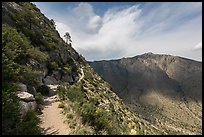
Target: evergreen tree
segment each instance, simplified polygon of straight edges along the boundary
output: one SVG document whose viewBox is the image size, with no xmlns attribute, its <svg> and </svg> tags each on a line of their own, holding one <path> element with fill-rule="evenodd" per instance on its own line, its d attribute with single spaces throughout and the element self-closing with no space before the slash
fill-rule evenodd
<svg viewBox="0 0 204 137">
<path fill-rule="evenodd" d="M 67 32 L 66 32 L 64 36 L 66 40 L 66 44 L 67 43 L 69 42 L 67 41 L 72 42 L 70 34 Z"/>
</svg>

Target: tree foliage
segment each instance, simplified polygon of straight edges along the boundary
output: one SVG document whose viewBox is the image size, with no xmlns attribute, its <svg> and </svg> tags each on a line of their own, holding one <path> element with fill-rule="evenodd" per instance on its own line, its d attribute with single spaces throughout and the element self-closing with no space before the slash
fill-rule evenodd
<svg viewBox="0 0 204 137">
<path fill-rule="evenodd" d="M 36 123 L 36 116 L 28 114 L 28 118 L 22 119 L 20 118 L 19 101 L 18 97 L 16 95 L 16 85 L 14 84 L 19 82 L 24 83 L 27 85 L 33 85 L 31 86 L 37 85 L 39 81 L 38 82 L 37 76 L 40 72 L 33 70 L 31 66 L 26 64 L 27 60 L 31 57 L 37 60 L 41 61 L 46 59 L 46 55 L 30 44 L 30 42 L 22 33 L 18 32 L 13 28 L 7 25 L 2 25 L 2 75 L 3 73 L 2 82 L 3 85 L 2 88 L 2 134 L 40 134 L 40 129 Z"/>
<path fill-rule="evenodd" d="M 66 43 L 71 42 L 72 42 L 71 37 L 69 33 L 70 32 L 66 32 L 64 36 L 66 40 Z"/>
</svg>

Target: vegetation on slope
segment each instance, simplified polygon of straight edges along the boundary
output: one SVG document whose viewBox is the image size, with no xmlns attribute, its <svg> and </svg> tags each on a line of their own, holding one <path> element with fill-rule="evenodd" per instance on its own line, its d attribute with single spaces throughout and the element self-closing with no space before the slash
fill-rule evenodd
<svg viewBox="0 0 204 137">
<path fill-rule="evenodd" d="M 87 134 L 109 134 L 113 135 L 122 134 L 157 134 L 161 132 L 152 127 L 142 120 L 136 117 L 129 109 L 129 108 L 124 105 L 121 99 L 119 99 L 117 95 L 112 91 L 110 85 L 103 80 L 96 74 L 94 72 L 91 67 L 87 65 L 83 68 L 85 76 L 80 82 L 72 85 L 68 84 L 67 85 L 58 87 L 57 93 L 62 102 L 65 104 L 72 104 L 74 109 L 77 113 L 78 116 L 82 118 L 82 122 L 84 125 L 88 125 L 92 127 L 92 132 Z M 64 107 L 65 111 L 67 109 L 66 105 Z M 70 113 L 67 110 L 66 113 Z"/>
<path fill-rule="evenodd" d="M 91 66 L 107 81 L 111 84 L 113 88 L 119 96 L 123 99 L 124 103 L 128 105 L 138 116 L 145 119 L 154 125 L 163 130 L 169 134 L 202 134 L 202 83 L 202 62 L 194 61 L 189 59 L 183 58 L 176 56 L 166 55 L 162 55 L 150 53 L 145 53 L 147 54 L 140 55 L 130 58 L 126 58 L 115 60 L 90 62 Z"/>
<path fill-rule="evenodd" d="M 54 21 L 46 18 L 34 4 L 26 2 L 19 2 L 17 3 L 3 3 L 2 8 L 3 12 L 2 21 L 2 68 L 3 72 L 2 105 L 2 124 L 3 130 L 2 134 L 41 134 L 41 129 L 37 126 L 39 121 L 34 112 L 28 112 L 25 117 L 20 117 L 19 100 L 16 95 L 17 87 L 18 83 L 23 83 L 29 88 L 35 88 L 37 92 L 35 95 L 35 99 L 38 104 L 38 108 L 42 109 L 43 100 L 42 99 L 42 94 L 48 94 L 46 79 L 48 77 L 55 79 L 52 83 L 61 85 L 58 90 L 58 94 L 64 104 L 60 106 L 64 108 L 68 118 L 76 118 L 76 116 L 81 117 L 82 125 L 78 127 L 79 131 L 74 134 L 159 134 L 159 132 L 146 122 L 136 116 L 129 110 L 112 90 L 109 84 L 108 84 L 97 75 L 90 66 L 86 65 L 84 58 L 79 55 L 71 46 L 71 44 L 66 44 L 60 37 L 58 32 L 56 31 Z M 80 68 L 84 71 L 85 76 L 79 83 L 77 77 L 80 77 Z M 70 110 L 74 110 L 75 115 L 71 115 Z M 71 126 L 75 127 L 73 120 Z"/>
<path fill-rule="evenodd" d="M 16 88 L 16 83 L 21 82 L 23 82 L 29 85 L 33 85 L 37 84 L 38 80 L 36 77 L 40 72 L 31 69 L 30 67 L 20 63 L 21 59 L 22 58 L 29 57 L 27 58 L 31 57 L 36 53 L 34 52 L 29 52 L 33 47 L 22 33 L 18 33 L 15 29 L 7 25 L 2 25 L 2 81 L 2 134 L 40 134 L 41 130 L 37 125 L 36 123 L 38 119 L 34 113 L 36 112 L 30 112 L 26 115 L 24 119 L 21 119 L 20 116 L 19 104 L 19 100 L 16 95 L 17 87 Z M 37 59 L 41 59 L 46 55 L 38 50 L 36 49 L 39 58 Z"/>
</svg>

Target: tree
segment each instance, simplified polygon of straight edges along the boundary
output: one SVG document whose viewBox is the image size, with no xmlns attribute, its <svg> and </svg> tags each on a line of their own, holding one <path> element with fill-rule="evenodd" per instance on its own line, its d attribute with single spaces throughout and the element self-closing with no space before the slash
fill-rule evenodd
<svg viewBox="0 0 204 137">
<path fill-rule="evenodd" d="M 67 43 L 69 42 L 67 41 L 72 42 L 70 34 L 67 32 L 66 32 L 64 36 L 66 40 L 66 44 Z"/>
</svg>

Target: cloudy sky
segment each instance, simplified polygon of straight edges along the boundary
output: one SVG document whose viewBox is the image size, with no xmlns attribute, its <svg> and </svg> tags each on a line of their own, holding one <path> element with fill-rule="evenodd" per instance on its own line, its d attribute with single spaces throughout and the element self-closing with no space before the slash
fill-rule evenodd
<svg viewBox="0 0 204 137">
<path fill-rule="evenodd" d="M 74 2 L 33 2 L 49 19 L 53 19 L 56 23 L 56 27 L 62 37 L 62 39 L 66 31 L 70 33 L 72 40 L 72 46 L 89 61 L 98 60 L 118 59 L 124 57 L 131 57 L 148 52 L 152 52 L 158 54 L 167 54 L 185 57 L 195 60 L 202 61 L 202 2 L 196 2 L 192 3 L 188 2 L 174 3 L 173 2 L 169 3 L 165 2 L 158 3 L 145 2 L 141 3 L 133 2 L 90 2 L 86 3 Z"/>
</svg>

